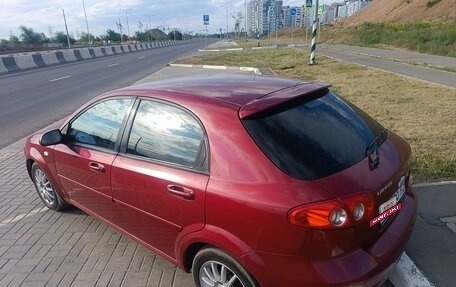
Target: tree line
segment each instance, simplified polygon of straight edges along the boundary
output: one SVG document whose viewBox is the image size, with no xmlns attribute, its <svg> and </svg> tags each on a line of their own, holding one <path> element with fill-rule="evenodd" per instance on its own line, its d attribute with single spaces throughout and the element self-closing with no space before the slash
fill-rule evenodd
<svg viewBox="0 0 456 287">
<path fill-rule="evenodd" d="M 119 43 L 122 41 L 137 41 L 142 42 L 168 40 L 182 40 L 184 36 L 179 30 L 175 30 L 171 31 L 167 34 L 163 33 L 155 33 L 151 30 L 147 31 L 136 31 L 133 36 L 129 39 L 128 35 L 122 34 L 110 29 L 107 29 L 105 35 L 95 36 L 82 32 L 78 40 L 77 40 L 71 36 L 69 37 L 70 45 L 77 43 L 89 43 L 93 44 L 98 43 Z M 20 32 L 19 36 L 14 35 L 10 35 L 9 39 L 0 39 L 0 45 L 18 45 L 22 44 L 37 45 L 42 45 L 50 43 L 55 43 L 64 46 L 68 46 L 68 41 L 67 36 L 64 32 L 60 31 L 53 33 L 53 36 L 49 38 L 43 32 L 36 32 L 33 28 L 22 25 L 18 27 Z"/>
</svg>

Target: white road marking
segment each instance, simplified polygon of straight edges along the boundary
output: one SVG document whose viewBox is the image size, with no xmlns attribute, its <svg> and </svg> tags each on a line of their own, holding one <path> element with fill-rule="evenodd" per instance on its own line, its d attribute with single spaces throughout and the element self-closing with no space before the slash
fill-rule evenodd
<svg viewBox="0 0 456 287">
<path fill-rule="evenodd" d="M 452 216 L 454 217 L 448 217 L 440 218 L 440 222 L 441 221 L 446 224 L 448 228 L 450 228 L 455 234 L 456 232 L 456 216 Z"/>
<path fill-rule="evenodd" d="M 413 187 L 423 187 L 436 186 L 445 185 L 456 184 L 456 181 L 443 181 L 439 182 L 425 183 L 416 184 L 413 184 Z"/>
<path fill-rule="evenodd" d="M 434 287 L 434 285 L 430 282 L 428 280 L 409 257 L 406 253 L 404 253 L 398 263 L 395 269 L 389 279 L 395 287 Z"/>
<path fill-rule="evenodd" d="M 138 57 L 138 59 L 142 59 L 146 57 L 143 56 L 139 56 L 141 57 Z"/>
<path fill-rule="evenodd" d="M 116 63 L 108 65 L 108 67 L 113 67 L 119 65 L 119 63 Z"/>
<path fill-rule="evenodd" d="M 47 211 L 49 209 L 46 207 L 39 207 L 27 213 L 25 213 L 19 214 L 13 217 L 9 218 L 6 219 L 1 222 L 0 223 L 0 227 L 4 226 L 8 224 L 15 223 L 21 220 L 21 219 L 29 217 L 37 214 L 43 212 Z"/>
<path fill-rule="evenodd" d="M 50 80 L 49 81 L 49 82 L 53 82 L 68 78 L 72 77 L 69 75 L 70 76 L 66 76 L 54 79 Z"/>
</svg>

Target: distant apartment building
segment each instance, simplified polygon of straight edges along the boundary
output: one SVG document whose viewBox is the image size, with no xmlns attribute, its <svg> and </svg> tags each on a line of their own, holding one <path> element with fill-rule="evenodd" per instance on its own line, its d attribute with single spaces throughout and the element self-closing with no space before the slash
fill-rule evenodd
<svg viewBox="0 0 456 287">
<path fill-rule="evenodd" d="M 337 4 L 336 12 L 335 17 L 336 18 L 340 19 L 352 16 L 353 15 L 361 10 L 369 4 L 370 4 L 371 0 L 354 0 L 356 1 L 351 0 L 353 1 L 347 1 L 343 4 Z"/>
<path fill-rule="evenodd" d="M 261 35 L 268 34 L 281 28 L 284 27 L 283 20 L 283 0 L 253 0 L 248 3 L 247 12 L 247 27 L 249 35 L 255 35 L 259 33 Z"/>
<path fill-rule="evenodd" d="M 320 21 L 321 23 L 325 23 L 333 21 L 335 18 L 336 10 L 336 6 L 334 5 L 324 5 L 323 13 L 320 16 Z"/>
<path fill-rule="evenodd" d="M 334 18 L 339 19 L 346 18 L 347 16 L 347 6 L 344 4 L 336 4 L 336 17 Z"/>
<path fill-rule="evenodd" d="M 246 17 L 247 25 L 247 33 L 250 35 L 256 34 L 258 30 L 257 25 L 258 27 L 258 22 L 257 1 L 250 1 L 247 6 L 247 13 Z"/>
<path fill-rule="evenodd" d="M 269 21 L 268 32 L 270 33 L 280 29 L 284 27 L 283 20 L 283 1 L 281 0 L 271 0 L 269 1 L 268 2 L 268 23 Z"/>
<path fill-rule="evenodd" d="M 299 27 L 312 25 L 313 21 L 313 9 L 309 9 L 303 6 L 283 6 L 283 0 L 252 0 L 248 3 L 246 16 L 247 26 L 247 31 L 250 36 L 266 35 L 284 27 Z M 369 4 L 372 0 L 347 0 L 341 3 L 335 3 L 331 5 L 324 5 L 323 12 L 319 16 L 320 23 L 330 22 L 336 19 L 349 17 L 358 12 Z M 297 12 L 292 14 L 292 9 Z"/>
</svg>

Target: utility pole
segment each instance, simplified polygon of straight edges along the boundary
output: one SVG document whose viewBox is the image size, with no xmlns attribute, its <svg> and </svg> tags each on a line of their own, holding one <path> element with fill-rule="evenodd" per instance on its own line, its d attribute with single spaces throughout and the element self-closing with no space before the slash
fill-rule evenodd
<svg viewBox="0 0 456 287">
<path fill-rule="evenodd" d="M 225 8 L 226 12 L 226 38 L 227 40 L 229 36 L 228 35 L 228 6 L 221 6 Z"/>
<path fill-rule="evenodd" d="M 125 11 L 127 25 L 128 39 L 130 43 L 131 40 L 129 26 L 128 15 L 128 11 L 133 10 L 131 9 L 120 9 L 124 11 Z"/>
<path fill-rule="evenodd" d="M 256 23 L 257 41 L 257 45 L 259 48 L 260 44 L 260 15 L 259 0 L 256 0 L 256 18 Z"/>
<path fill-rule="evenodd" d="M 248 35 L 247 28 L 247 19 L 248 17 L 247 4 L 246 0 L 244 0 L 244 9 L 245 7 L 244 12 L 245 12 L 244 15 L 244 25 L 245 37 L 247 40 L 247 33 Z"/>
<path fill-rule="evenodd" d="M 123 42 L 123 32 L 122 27 L 123 29 L 120 19 L 120 17 L 118 22 L 115 22 L 120 31 L 120 38 L 122 44 Z"/>
<path fill-rule="evenodd" d="M 314 16 L 312 30 L 311 49 L 310 61 L 310 65 L 314 65 L 315 63 L 315 56 L 316 48 L 317 42 L 316 44 L 317 38 L 317 25 L 319 20 L 318 17 L 318 12 L 319 0 L 315 0 L 314 9 Z"/>
<path fill-rule="evenodd" d="M 278 45 L 278 30 L 279 26 L 278 7 L 279 6 L 277 2 L 275 2 L 276 10 L 276 18 L 275 22 L 276 22 L 275 28 L 276 28 L 275 32 L 276 40 L 276 45 Z"/>
<path fill-rule="evenodd" d="M 89 44 L 91 45 L 90 36 L 89 28 L 88 23 L 86 11 L 85 6 L 84 0 L 81 2 L 83 2 L 83 6 L 85 18 L 86 25 L 87 31 L 87 35 Z"/>
<path fill-rule="evenodd" d="M 305 24 L 306 38 L 305 43 L 306 47 L 308 43 L 308 27 L 309 17 L 307 8 L 306 6 L 305 15 L 306 13 L 305 22 L 306 20 Z"/>
<path fill-rule="evenodd" d="M 65 26 L 67 38 L 68 46 L 69 49 L 71 47 L 70 42 L 70 40 L 68 31 L 66 19 L 64 9 L 62 9 Z"/>
<path fill-rule="evenodd" d="M 149 42 L 152 42 L 152 36 L 151 32 L 152 28 L 151 19 L 150 15 L 147 15 L 149 22 L 149 26 L 147 31 L 148 35 Z M 156 16 L 154 15 L 152 15 L 152 16 Z"/>
<path fill-rule="evenodd" d="M 138 27 L 140 31 L 141 37 L 140 38 L 144 37 L 143 36 L 143 35 L 142 31 L 143 25 L 141 21 L 138 22 Z M 141 41 L 143 40 L 141 39 L 140 39 Z"/>
</svg>

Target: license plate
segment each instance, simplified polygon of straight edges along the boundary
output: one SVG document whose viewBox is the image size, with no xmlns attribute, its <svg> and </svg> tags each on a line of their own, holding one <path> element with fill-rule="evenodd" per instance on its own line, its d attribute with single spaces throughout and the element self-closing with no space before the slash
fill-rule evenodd
<svg viewBox="0 0 456 287">
<path fill-rule="evenodd" d="M 394 196 L 387 201 L 381 205 L 380 204 L 379 210 L 379 214 L 382 214 L 384 212 L 397 204 L 397 199 L 395 194 Z"/>
<path fill-rule="evenodd" d="M 397 190 L 391 198 L 379 206 L 379 214 L 381 214 L 389 209 L 394 206 L 401 201 L 404 195 L 406 190 L 405 185 L 405 176 L 402 176 L 398 184 L 398 188 Z"/>
</svg>

